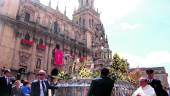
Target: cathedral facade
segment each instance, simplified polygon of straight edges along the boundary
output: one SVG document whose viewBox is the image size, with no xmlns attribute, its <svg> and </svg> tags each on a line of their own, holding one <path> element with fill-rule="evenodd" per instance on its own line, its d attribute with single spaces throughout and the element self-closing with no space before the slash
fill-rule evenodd
<svg viewBox="0 0 170 96">
<path fill-rule="evenodd" d="M 107 37 L 102 23 L 100 19 L 100 14 L 95 10 L 94 5 L 94 0 L 78 0 L 79 4 L 78 9 L 74 11 L 73 15 L 73 19 L 71 21 L 66 15 L 66 13 L 62 14 L 57 8 L 55 9 L 51 8 L 51 1 L 48 6 L 41 4 L 39 0 L 1 0 L 0 3 L 0 66 L 1 70 L 8 68 L 12 70 L 15 75 L 20 71 L 24 74 L 25 78 L 31 79 L 36 73 L 40 69 L 45 69 L 49 75 L 51 70 L 56 67 L 54 63 L 54 49 L 58 46 L 62 50 L 64 54 L 63 59 L 63 70 L 72 70 L 73 65 L 77 66 L 81 66 L 82 63 L 86 65 L 86 67 L 93 69 L 98 69 L 104 66 L 108 66 L 111 61 L 111 51 L 109 48 Z"/>
</svg>

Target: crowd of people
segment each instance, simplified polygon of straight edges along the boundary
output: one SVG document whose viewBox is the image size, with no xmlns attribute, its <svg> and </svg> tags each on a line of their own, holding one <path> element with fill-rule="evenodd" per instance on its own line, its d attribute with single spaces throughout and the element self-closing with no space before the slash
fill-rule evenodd
<svg viewBox="0 0 170 96">
<path fill-rule="evenodd" d="M 146 73 L 148 77 L 143 77 L 143 76 L 139 78 L 139 88 L 136 89 L 132 95 L 133 96 L 168 96 L 167 90 L 163 89 L 163 87 L 160 80 L 154 78 L 154 70 L 150 69 L 149 69 L 145 71 L 147 72 Z M 101 70 L 101 77 L 96 79 L 92 80 L 92 82 L 90 86 L 90 90 L 89 91 L 88 96 L 111 96 L 112 89 L 114 85 L 114 81 L 108 77 L 109 71 L 109 70 L 104 68 L 104 69 Z"/>
<path fill-rule="evenodd" d="M 10 79 L 11 75 L 11 74 L 10 70 L 6 70 L 5 69 L 4 74 L 1 78 L 0 76 L 0 96 L 49 96 L 48 94 L 48 92 L 49 94 L 48 89 L 55 89 L 59 88 L 54 85 L 49 84 L 48 80 L 46 78 L 46 72 L 44 70 L 40 70 L 37 75 L 37 80 L 32 81 L 32 83 L 27 80 L 16 80 L 14 81 Z"/>
<path fill-rule="evenodd" d="M 10 70 L 6 70 L 5 69 L 4 74 L 1 78 L 0 76 L 0 96 L 49 96 L 48 88 L 49 89 L 57 89 L 58 87 L 54 84 L 49 83 L 46 77 L 46 73 L 44 70 L 40 70 L 37 75 L 37 80 L 30 82 L 28 80 L 24 80 L 20 81 L 21 80 L 15 80 L 14 82 L 10 79 L 11 75 L 11 74 Z M 134 96 L 168 96 L 168 94 L 163 88 L 160 80 L 154 79 L 154 71 L 151 69 L 147 70 L 146 71 L 148 77 L 141 77 L 139 80 L 139 88 L 131 95 Z M 114 88 L 114 83 L 115 81 L 109 77 L 109 69 L 105 68 L 104 67 L 101 71 L 101 76 L 92 80 L 87 96 L 111 96 L 112 90 L 113 86 Z"/>
</svg>

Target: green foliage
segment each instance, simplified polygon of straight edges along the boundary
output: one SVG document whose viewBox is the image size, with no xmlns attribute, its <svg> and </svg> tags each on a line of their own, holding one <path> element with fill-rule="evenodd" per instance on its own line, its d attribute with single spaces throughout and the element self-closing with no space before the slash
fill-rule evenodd
<svg viewBox="0 0 170 96">
<path fill-rule="evenodd" d="M 60 80 L 67 80 L 72 79 L 71 75 L 67 73 L 66 73 L 63 71 L 58 74 L 60 75 L 58 75 Z"/>
<path fill-rule="evenodd" d="M 79 69 L 78 73 L 81 78 L 90 78 L 92 75 L 92 73 L 90 69 L 86 68 L 85 63 L 82 63 Z"/>
<path fill-rule="evenodd" d="M 92 73 L 92 77 L 95 78 L 100 76 L 100 72 L 101 71 L 97 70 Z"/>
<path fill-rule="evenodd" d="M 92 75 L 92 73 L 89 69 L 85 68 L 81 68 L 79 72 L 79 76 L 82 78 L 90 78 Z"/>
<path fill-rule="evenodd" d="M 120 80 L 125 80 L 126 81 L 128 77 L 127 76 L 127 72 L 129 64 L 130 63 L 126 62 L 128 61 L 122 58 L 120 58 L 118 54 L 114 54 L 113 57 L 112 64 L 110 68 L 111 76 L 112 78 Z"/>
</svg>

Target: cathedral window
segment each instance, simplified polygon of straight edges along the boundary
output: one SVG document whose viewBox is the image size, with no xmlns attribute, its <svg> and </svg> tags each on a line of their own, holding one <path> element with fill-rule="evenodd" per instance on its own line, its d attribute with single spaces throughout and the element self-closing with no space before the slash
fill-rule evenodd
<svg viewBox="0 0 170 96">
<path fill-rule="evenodd" d="M 26 41 L 27 40 L 30 40 L 30 35 L 27 33 L 25 36 Z"/>
<path fill-rule="evenodd" d="M 54 22 L 54 33 L 60 32 L 59 31 L 59 27 L 57 22 Z"/>
<path fill-rule="evenodd" d="M 43 44 L 43 40 L 41 38 L 39 41 L 39 44 Z"/>
<path fill-rule="evenodd" d="M 28 61 L 28 57 L 25 56 L 25 55 L 21 55 L 23 56 L 20 56 L 20 66 L 27 66 Z"/>
<path fill-rule="evenodd" d="M 25 19 L 24 20 L 28 22 L 29 20 L 30 22 L 30 17 L 31 17 L 30 13 L 27 13 L 26 11 L 25 15 Z"/>
<path fill-rule="evenodd" d="M 42 59 L 38 58 L 36 64 L 36 69 L 40 69 L 41 67 L 41 60 Z"/>
<path fill-rule="evenodd" d="M 37 16 L 36 22 L 40 24 L 40 16 Z"/>
<path fill-rule="evenodd" d="M 46 47 L 43 43 L 43 39 L 41 39 L 40 38 L 39 43 L 37 46 L 38 49 L 40 49 L 44 50 Z"/>
<path fill-rule="evenodd" d="M 94 20 L 92 18 L 92 27 L 94 24 Z"/>
<path fill-rule="evenodd" d="M 85 24 L 85 19 L 83 17 L 83 27 Z"/>
</svg>

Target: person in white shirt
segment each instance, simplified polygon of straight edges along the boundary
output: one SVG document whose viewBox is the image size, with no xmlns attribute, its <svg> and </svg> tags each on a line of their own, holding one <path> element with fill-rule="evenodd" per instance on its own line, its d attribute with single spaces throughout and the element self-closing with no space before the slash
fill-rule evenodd
<svg viewBox="0 0 170 96">
<path fill-rule="evenodd" d="M 46 72 L 43 70 L 41 70 L 39 71 L 37 77 L 38 75 L 38 80 L 33 81 L 31 85 L 31 96 L 49 96 L 48 93 L 48 89 L 57 89 L 58 87 L 50 85 L 46 78 Z"/>
<path fill-rule="evenodd" d="M 139 84 L 140 84 L 139 88 L 131 95 L 134 96 L 156 96 L 156 94 L 154 90 L 154 88 L 153 88 L 148 84 L 147 83 L 147 78 L 143 77 L 142 76 L 139 80 Z"/>
</svg>

